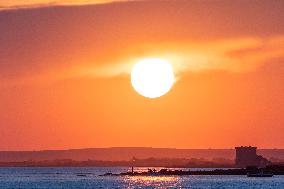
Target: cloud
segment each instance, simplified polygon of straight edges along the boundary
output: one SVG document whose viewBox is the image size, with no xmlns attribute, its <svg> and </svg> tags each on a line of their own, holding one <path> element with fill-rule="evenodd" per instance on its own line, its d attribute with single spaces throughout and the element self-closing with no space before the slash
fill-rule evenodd
<svg viewBox="0 0 284 189">
<path fill-rule="evenodd" d="M 98 65 L 87 67 L 76 68 L 74 72 L 81 76 L 98 77 L 112 77 L 130 74 L 132 65 L 144 58 L 154 57 L 163 58 L 169 60 L 172 64 L 177 75 L 187 72 L 201 72 L 211 70 L 220 70 L 232 72 L 245 72 L 252 71 L 266 64 L 271 64 L 276 59 L 284 59 L 284 34 L 283 36 L 279 36 L 264 38 L 257 38 L 251 37 L 221 40 L 202 42 L 190 42 L 184 43 L 180 42 L 177 44 L 162 44 L 162 46 L 169 47 L 164 49 L 156 47 L 161 44 L 152 44 L 151 46 L 157 50 L 149 51 L 148 55 L 146 54 L 141 55 L 137 54 L 136 57 L 126 58 L 124 61 L 102 65 Z"/>
<path fill-rule="evenodd" d="M 204 44 L 201 44 L 200 47 L 194 47 L 190 49 L 184 51 L 181 55 L 181 57 L 184 57 L 182 63 L 185 64 L 183 70 L 190 71 L 217 70 L 222 70 L 234 72 L 243 72 L 252 71 L 266 63 L 273 63 L 273 59 L 280 59 L 284 58 L 284 35 L 280 36 L 262 37 L 247 37 L 209 42 Z"/>
<path fill-rule="evenodd" d="M 1 2 L 0 3 L 0 10 L 12 10 L 17 9 L 34 8 L 43 7 L 58 6 L 62 5 L 66 6 L 76 5 L 82 5 L 97 4 L 101 4 L 106 3 L 124 1 L 122 0 L 80 0 L 82 1 L 74 0 L 56 0 L 52 1 L 48 0 L 9 0 L 11 1 Z"/>
<path fill-rule="evenodd" d="M 283 12 L 284 2 L 275 0 L 271 1 L 261 0 L 256 2 L 243 0 L 230 2 L 226 0 L 216 1 L 130 1 L 97 5 L 75 6 L 65 6 L 41 8 L 0 11 L 0 76 L 1 80 L 23 81 L 23 78 L 44 78 L 44 80 L 53 80 L 69 77 L 113 77 L 128 74 L 133 64 L 138 60 L 145 57 L 157 57 L 169 59 L 174 65 L 176 72 L 180 74 L 190 71 L 223 70 L 234 72 L 241 72 L 253 70 L 266 63 L 271 63 L 275 59 L 283 59 L 284 16 Z M 68 2 L 56 1 L 63 4 Z"/>
</svg>

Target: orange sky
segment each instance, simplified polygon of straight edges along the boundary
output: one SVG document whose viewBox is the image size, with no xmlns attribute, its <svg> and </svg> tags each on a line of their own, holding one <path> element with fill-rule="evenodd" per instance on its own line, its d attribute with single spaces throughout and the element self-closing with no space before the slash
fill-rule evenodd
<svg viewBox="0 0 284 189">
<path fill-rule="evenodd" d="M 239 145 L 255 145 L 261 148 L 284 148 L 283 128 L 284 124 L 284 14 L 284 2 L 275 0 L 230 1 L 224 0 L 194 0 L 180 1 L 156 1 L 122 2 L 76 6 L 70 1 L 61 1 L 56 4 L 71 4 L 67 6 L 34 6 L 33 1 L 15 1 L 11 4 L 1 4 L 1 7 L 30 5 L 31 8 L 0 9 L 0 150 L 31 150 L 121 146 L 142 146 L 188 148 L 229 148 Z M 171 61 L 178 79 L 171 91 L 163 97 L 156 99 L 148 99 L 136 94 L 130 83 L 130 68 L 137 60 L 148 57 L 164 58 Z M 49 3 L 46 1 L 35 4 Z"/>
</svg>

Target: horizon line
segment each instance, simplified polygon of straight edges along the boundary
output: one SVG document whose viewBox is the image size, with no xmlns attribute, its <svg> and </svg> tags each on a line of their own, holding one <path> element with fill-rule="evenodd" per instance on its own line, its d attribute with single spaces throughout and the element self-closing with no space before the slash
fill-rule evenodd
<svg viewBox="0 0 284 189">
<path fill-rule="evenodd" d="M 29 150 L 1 150 L 0 148 L 0 152 L 37 152 L 56 151 L 70 151 L 83 150 L 102 149 L 110 149 L 127 148 L 131 149 L 135 148 L 146 149 L 144 148 L 151 149 L 159 149 L 178 150 L 235 150 L 235 148 L 236 147 L 227 148 L 211 148 L 213 147 L 207 148 L 182 148 L 164 147 L 146 147 L 140 146 L 135 147 L 135 146 L 130 147 L 122 146 L 113 146 L 111 147 L 93 147 L 79 148 L 75 148 L 57 149 L 47 149 Z M 253 147 L 257 147 L 257 150 L 284 150 L 284 148 L 275 148 L 277 147 L 271 148 L 259 148 L 256 146 L 251 146 Z M 239 146 L 235 146 L 237 147 L 241 147 Z M 246 145 L 249 146 L 251 145 Z"/>
</svg>

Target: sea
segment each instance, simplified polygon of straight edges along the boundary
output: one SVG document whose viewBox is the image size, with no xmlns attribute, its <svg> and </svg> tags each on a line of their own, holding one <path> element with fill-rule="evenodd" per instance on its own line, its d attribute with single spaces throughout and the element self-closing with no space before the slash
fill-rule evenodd
<svg viewBox="0 0 284 189">
<path fill-rule="evenodd" d="M 98 176 L 108 172 L 117 173 L 130 171 L 130 168 L 126 167 L 65 167 L 33 167 L 19 168 L 15 167 L 11 168 L 3 168 L 0 169 L 0 189 L 85 189 L 108 188 L 120 189 L 121 188 L 131 189 L 137 188 L 141 189 L 145 188 L 149 189 L 160 188 L 162 189 L 167 188 L 181 188 L 204 189 L 209 189 L 213 188 L 220 189 L 244 189 L 248 188 L 263 189 L 284 189 L 284 175 L 276 175 L 270 178 L 253 178 L 245 176 L 232 176 L 228 175 L 224 176 L 210 176 L 202 175 L 180 176 Z M 135 168 L 135 171 L 147 171 L 148 168 Z M 200 171 L 205 169 L 196 169 Z M 154 169 L 159 170 L 159 167 Z"/>
</svg>

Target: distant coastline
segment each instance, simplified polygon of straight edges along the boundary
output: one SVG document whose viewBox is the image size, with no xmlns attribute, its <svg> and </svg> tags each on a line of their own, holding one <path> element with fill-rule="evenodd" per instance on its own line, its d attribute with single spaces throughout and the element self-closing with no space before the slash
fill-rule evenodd
<svg viewBox="0 0 284 189">
<path fill-rule="evenodd" d="M 234 168 L 235 166 L 233 161 L 224 159 L 223 161 L 213 162 L 215 161 L 210 161 L 203 159 L 171 159 L 165 158 L 161 159 L 151 158 L 145 159 L 136 159 L 134 164 L 132 160 L 124 161 L 106 161 L 96 160 L 78 161 L 70 159 L 44 160 L 46 161 L 35 161 L 29 160 L 31 161 L 11 162 L 0 162 L 0 167 L 129 167 L 133 166 L 140 167 L 157 167 L 180 168 Z"/>
<path fill-rule="evenodd" d="M 82 149 L 60 150 L 28 151 L 0 151 L 0 166 L 5 167 L 10 167 L 17 166 L 22 167 L 29 166 L 33 167 L 38 166 L 45 167 L 60 166 L 62 167 L 67 166 L 72 166 L 76 167 L 83 166 L 95 166 L 99 167 L 110 166 L 132 166 L 131 159 L 135 157 L 137 159 L 136 166 L 147 167 L 173 167 L 220 168 L 227 168 L 234 167 L 235 149 L 185 149 L 163 148 L 133 147 L 116 147 L 112 148 L 94 148 Z M 274 163 L 281 164 L 284 162 L 284 149 L 258 149 L 258 154 L 262 155 Z"/>
</svg>

